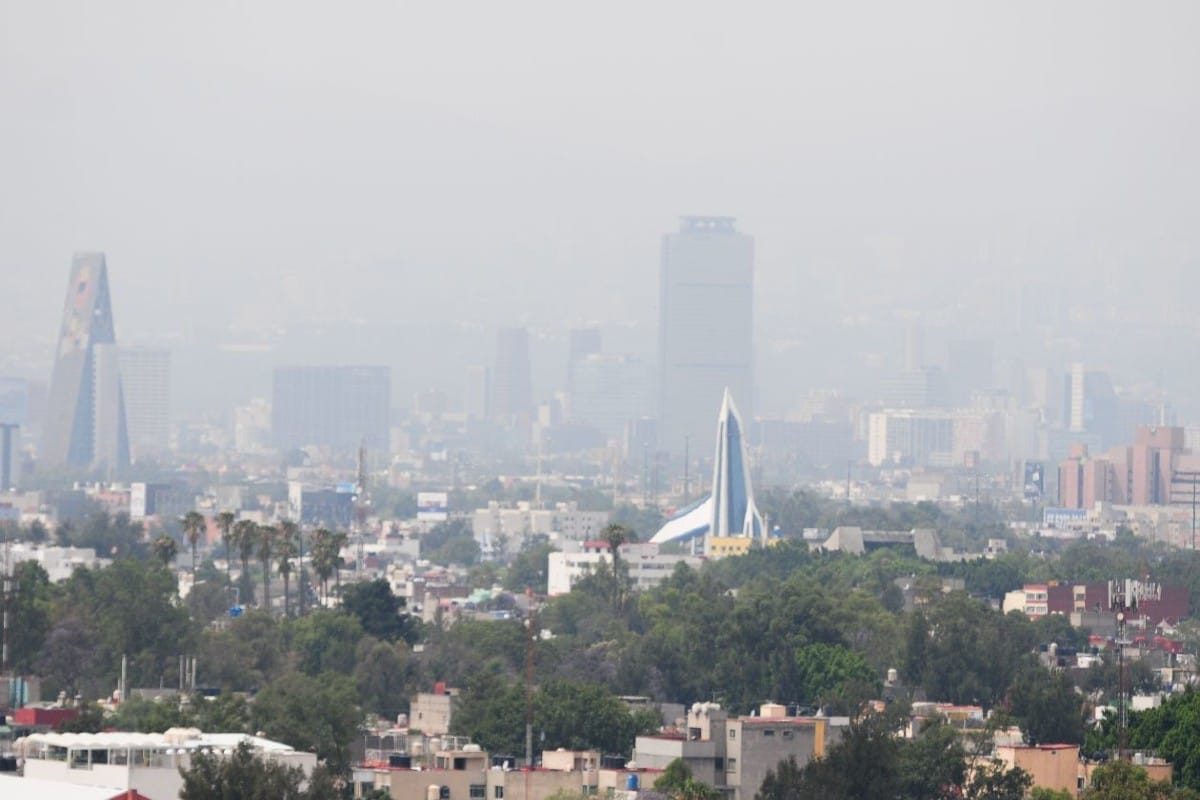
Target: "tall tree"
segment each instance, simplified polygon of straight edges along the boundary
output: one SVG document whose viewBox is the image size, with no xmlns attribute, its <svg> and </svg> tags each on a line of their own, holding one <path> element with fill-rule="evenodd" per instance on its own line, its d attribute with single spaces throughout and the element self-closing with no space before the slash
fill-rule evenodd
<svg viewBox="0 0 1200 800">
<path fill-rule="evenodd" d="M 306 777 L 299 766 L 289 766 L 257 755 L 247 743 L 242 743 L 228 757 L 200 750 L 192 755 L 188 769 L 182 770 L 183 784 L 179 797 L 183 800 L 227 800 L 231 798 L 282 798 L 286 800 L 305 800 L 316 795 L 301 787 Z"/>
<path fill-rule="evenodd" d="M 347 587 L 341 601 L 341 610 L 356 617 L 367 634 L 386 641 L 406 640 L 410 645 L 415 643 L 419 632 L 417 622 L 404 613 L 404 601 L 393 594 L 387 579 L 359 582 Z"/>
<path fill-rule="evenodd" d="M 622 525 L 616 524 L 608 524 L 601 532 L 602 539 L 607 542 L 611 557 L 613 583 L 612 588 L 613 592 L 612 601 L 614 610 L 619 612 L 624 604 L 625 588 L 623 578 L 625 574 L 621 569 L 620 552 L 620 547 L 630 540 L 631 534 L 630 530 Z"/>
<path fill-rule="evenodd" d="M 301 525 L 289 519 L 280 520 L 278 525 L 282 539 L 294 543 L 293 554 L 297 559 L 299 604 L 299 613 L 302 617 L 305 612 L 305 579 L 303 529 Z M 286 592 L 286 578 L 285 580 L 285 594 Z"/>
<path fill-rule="evenodd" d="M 349 541 L 349 537 L 347 533 L 343 531 L 337 531 L 333 533 L 331 542 L 332 558 L 334 569 L 335 588 L 340 598 L 341 593 L 340 582 L 340 576 L 341 570 L 344 565 L 344 560 L 341 555 L 343 549 Z"/>
<path fill-rule="evenodd" d="M 13 566 L 11 585 L 7 597 L 1 597 L 9 614 L 8 644 L 10 665 L 19 672 L 31 672 L 34 668 L 38 652 L 43 644 L 52 624 L 50 613 L 54 588 L 45 569 L 35 561 L 21 561 Z"/>
<path fill-rule="evenodd" d="M 232 561 L 234 557 L 236 539 L 233 532 L 236 521 L 236 514 L 227 511 L 218 513 L 215 518 L 215 523 L 220 532 L 225 551 L 227 570 L 227 583 L 232 586 L 231 569 Z"/>
<path fill-rule="evenodd" d="M 239 582 L 244 596 L 239 599 L 244 604 L 249 602 L 252 591 L 252 587 L 249 576 L 249 562 L 255 551 L 256 541 L 256 523 L 250 520 L 240 520 L 235 523 L 233 530 L 235 543 L 241 564 L 241 571 Z"/>
<path fill-rule="evenodd" d="M 311 560 L 321 588 L 322 602 L 323 607 L 328 604 L 328 581 L 334 571 L 336 554 L 332 549 L 334 533 L 325 528 L 318 528 L 313 535 L 311 545 Z"/>
<path fill-rule="evenodd" d="M 181 520 L 184 534 L 191 550 L 191 574 L 193 585 L 195 580 L 197 561 L 197 549 L 202 536 L 207 532 L 207 521 L 203 515 L 195 511 L 188 511 Z"/>
<path fill-rule="evenodd" d="M 278 534 L 278 540 L 275 545 L 275 554 L 277 561 L 277 569 L 284 582 L 284 617 L 290 617 L 290 603 L 289 599 L 290 577 L 292 570 L 292 559 L 296 556 L 297 548 L 294 536 L 290 535 L 288 530 L 281 525 Z"/>
<path fill-rule="evenodd" d="M 270 581 L 272 572 L 271 563 L 278 532 L 273 526 L 265 525 L 257 525 L 255 529 L 255 540 L 257 555 L 262 564 L 263 572 L 264 595 L 262 607 L 269 613 L 271 612 L 270 587 Z"/>
<path fill-rule="evenodd" d="M 166 534 L 162 534 L 155 539 L 152 545 L 152 550 L 156 559 L 158 559 L 165 567 L 169 568 L 176 558 L 178 554 L 178 545 L 172 537 Z"/>
</svg>

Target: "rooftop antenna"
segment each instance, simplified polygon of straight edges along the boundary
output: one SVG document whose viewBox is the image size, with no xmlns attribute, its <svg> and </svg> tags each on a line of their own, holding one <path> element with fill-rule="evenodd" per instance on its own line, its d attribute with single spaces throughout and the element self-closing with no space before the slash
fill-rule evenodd
<svg viewBox="0 0 1200 800">
<path fill-rule="evenodd" d="M 1161 586 L 1148 580 L 1110 580 L 1108 593 L 1110 609 L 1115 612 L 1118 630 L 1117 638 L 1119 673 L 1119 695 L 1118 702 L 1119 732 L 1118 759 L 1124 759 L 1126 754 L 1128 714 L 1126 690 L 1125 647 L 1133 642 L 1127 639 L 1126 628 L 1130 612 L 1137 612 L 1139 606 L 1144 600 L 1161 600 Z"/>
<path fill-rule="evenodd" d="M 543 438 L 540 432 L 537 438 L 536 471 L 535 502 L 535 507 L 539 509 L 543 508 L 542 501 L 542 483 L 543 475 L 542 470 Z"/>
<path fill-rule="evenodd" d="M 689 451 L 690 445 L 690 436 L 685 435 L 684 440 L 684 462 L 683 491 L 683 499 L 681 504 L 682 508 L 687 506 L 690 487 L 689 476 L 689 467 L 690 455 Z"/>
<path fill-rule="evenodd" d="M 366 524 L 369 502 L 367 483 L 366 458 L 366 447 L 364 439 L 358 450 L 355 513 L 357 531 L 357 568 L 360 573 L 365 565 L 364 546 Z"/>
</svg>

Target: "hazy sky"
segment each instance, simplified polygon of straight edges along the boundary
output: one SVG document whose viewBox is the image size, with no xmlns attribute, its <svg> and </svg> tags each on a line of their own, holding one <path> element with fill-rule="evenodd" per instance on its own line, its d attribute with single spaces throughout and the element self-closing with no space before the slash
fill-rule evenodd
<svg viewBox="0 0 1200 800">
<path fill-rule="evenodd" d="M 211 327 L 286 325 L 291 318 L 461 318 L 551 325 L 601 319 L 655 320 L 659 239 L 682 213 L 733 214 L 757 240 L 761 338 L 794 334 L 793 323 L 829 303 L 917 304 L 936 281 L 986 306 L 999 288 L 1033 275 L 1083 290 L 1097 278 L 1118 284 L 1178 278 L 1199 269 L 1200 3 L 1180 2 L 579 3 L 567 2 L 68 2 L 0 0 L 0 286 L 6 299 L 0 333 L 14 351 L 50 347 L 72 250 L 107 250 L 119 335 L 128 340 L 210 336 Z"/>
</svg>

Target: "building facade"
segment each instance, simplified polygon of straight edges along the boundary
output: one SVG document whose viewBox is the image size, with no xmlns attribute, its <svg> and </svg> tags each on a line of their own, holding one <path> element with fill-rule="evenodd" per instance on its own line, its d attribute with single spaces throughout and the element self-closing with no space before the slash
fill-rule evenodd
<svg viewBox="0 0 1200 800">
<path fill-rule="evenodd" d="M 168 451 L 170 439 L 170 350 L 156 348 L 134 348 L 122 347 L 119 352 L 119 361 L 128 430 L 131 459 L 135 462 Z"/>
<path fill-rule="evenodd" d="M 275 446 L 283 451 L 312 445 L 351 452 L 362 446 L 375 453 L 387 453 L 390 445 L 389 428 L 391 377 L 389 368 L 382 366 L 306 366 L 275 369 L 272 407 L 272 433 Z"/>
<path fill-rule="evenodd" d="M 622 562 L 627 569 L 631 585 L 637 590 L 650 590 L 671 576 L 678 564 L 683 563 L 693 569 L 699 569 L 705 560 L 698 556 L 660 553 L 658 545 L 647 543 L 632 543 L 620 546 L 618 551 Z M 611 564 L 611 553 L 608 543 L 604 541 L 585 542 L 576 550 L 551 552 L 548 556 L 548 594 L 552 596 L 569 593 L 576 582 L 598 569 L 601 563 Z"/>
<path fill-rule="evenodd" d="M 683 217 L 678 232 L 664 236 L 660 272 L 658 410 L 658 446 L 677 460 L 682 458 L 689 439 L 694 443 L 706 442 L 711 430 L 711 419 L 726 388 L 732 391 L 749 417 L 753 418 L 754 396 L 753 359 L 754 242 L 750 236 L 738 232 L 732 217 Z"/>
<path fill-rule="evenodd" d="M 40 462 L 49 467 L 93 468 L 102 466 L 123 467 L 129 463 L 130 452 L 105 257 L 103 253 L 82 253 L 75 256 L 71 270 L 48 399 L 47 413 L 40 451 Z"/>
<path fill-rule="evenodd" d="M 502 328 L 497 331 L 495 366 L 492 373 L 491 410 L 497 420 L 506 424 L 522 418 L 530 418 L 534 408 L 528 332 L 525 328 Z"/>
</svg>

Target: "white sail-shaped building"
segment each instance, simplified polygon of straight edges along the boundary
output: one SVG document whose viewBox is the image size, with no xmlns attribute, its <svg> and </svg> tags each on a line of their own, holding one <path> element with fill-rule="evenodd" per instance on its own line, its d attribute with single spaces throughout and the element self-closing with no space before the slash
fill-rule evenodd
<svg viewBox="0 0 1200 800">
<path fill-rule="evenodd" d="M 714 555 L 713 540 L 742 539 L 751 542 L 762 540 L 765 531 L 762 518 L 755 505 L 743 433 L 743 425 L 730 392 L 726 389 L 718 419 L 711 494 L 681 509 L 669 519 L 650 541 L 660 543 L 703 539 L 706 554 Z"/>
</svg>

